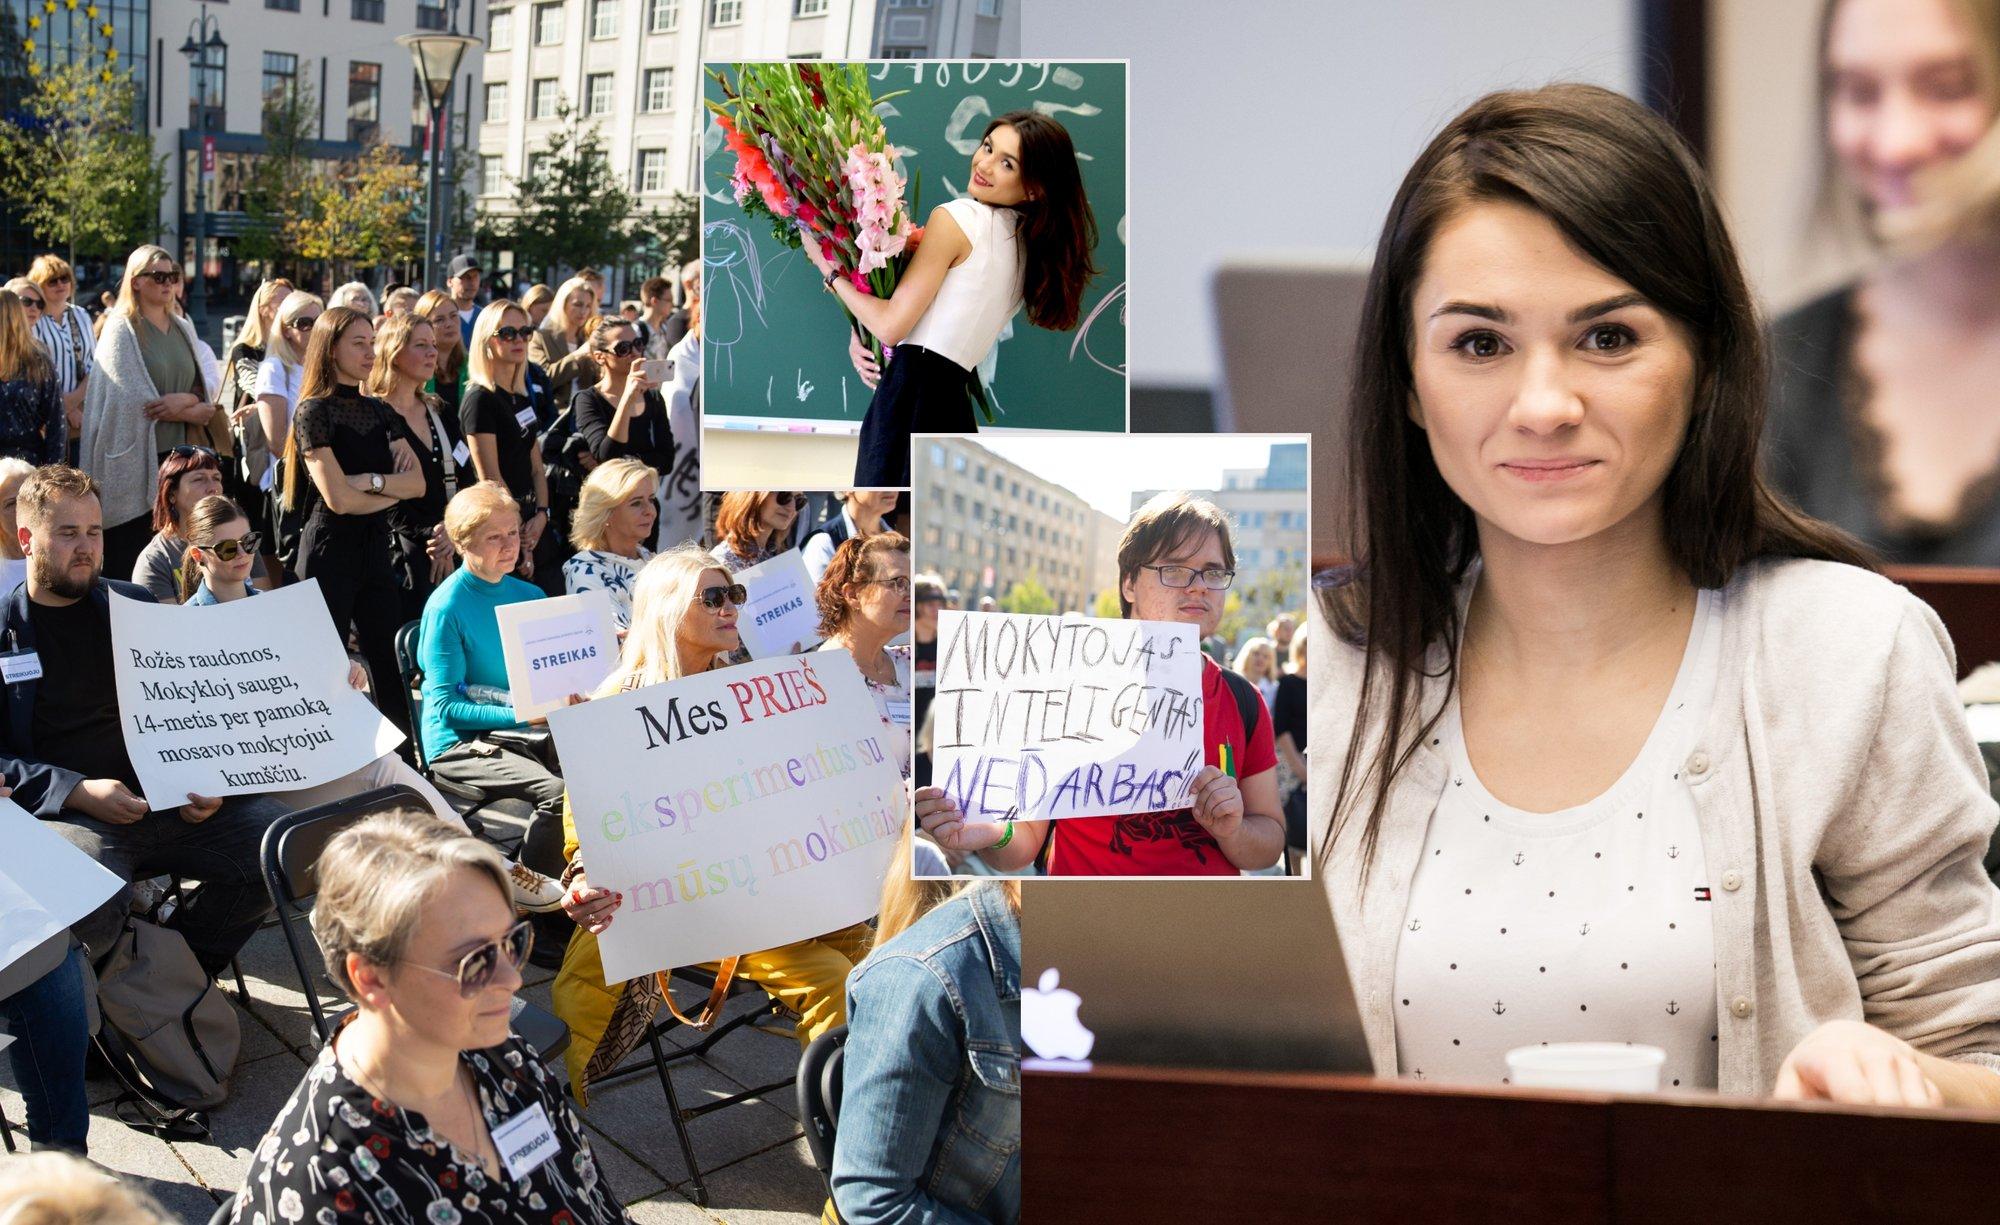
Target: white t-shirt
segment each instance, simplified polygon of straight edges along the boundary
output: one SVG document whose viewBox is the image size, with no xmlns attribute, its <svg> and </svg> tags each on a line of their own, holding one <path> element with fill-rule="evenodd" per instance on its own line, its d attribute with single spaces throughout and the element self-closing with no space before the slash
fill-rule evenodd
<svg viewBox="0 0 2000 1225">
<path fill-rule="evenodd" d="M 1516 1047 L 1567 1041 L 1626 1041 L 1663 1048 L 1662 1088 L 1714 1088 L 1717 1082 L 1717 1011 L 1708 879 L 1693 793 L 1681 774 L 1713 701 L 1720 645 L 1720 592 L 1701 591 L 1684 658 L 1659 719 L 1635 760 L 1611 788 L 1586 804 L 1551 813 L 1531 813 L 1500 803 L 1480 784 L 1467 755 L 1455 696 L 1438 731 L 1451 773 L 1432 816 L 1404 918 L 1397 958 L 1394 1006 L 1399 1068 L 1420 1079 L 1493 1083 L 1507 1080 L 1505 1053 Z"/>
</svg>

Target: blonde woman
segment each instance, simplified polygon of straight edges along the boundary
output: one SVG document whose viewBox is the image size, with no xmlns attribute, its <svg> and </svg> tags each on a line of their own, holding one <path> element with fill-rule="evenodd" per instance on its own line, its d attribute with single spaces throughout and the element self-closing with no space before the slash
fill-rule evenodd
<svg viewBox="0 0 2000 1225">
<path fill-rule="evenodd" d="M 554 291 L 545 284 L 537 283 L 530 287 L 521 298 L 520 305 L 529 315 L 534 326 L 539 328 L 549 313 L 554 301 Z"/>
<path fill-rule="evenodd" d="M 425 389 L 437 396 L 446 412 L 455 415 L 458 411 L 464 391 L 470 353 L 462 338 L 456 303 L 447 292 L 433 290 L 423 294 L 412 309 L 414 314 L 429 319 L 435 328 L 434 337 L 438 352 L 438 365 L 432 384 Z"/>
<path fill-rule="evenodd" d="M 20 457 L 36 465 L 63 462 L 67 453 L 66 422 L 54 366 L 36 336 L 21 297 L 12 291 L 0 290 L 0 455 Z"/>
<path fill-rule="evenodd" d="M 713 560 L 693 544 L 684 544 L 661 553 L 642 570 L 635 590 L 633 616 L 617 669 L 597 692 L 602 697 L 720 668 L 740 643 L 735 620 L 745 594 Z M 565 1056 L 577 1100 L 586 1102 L 589 1085 L 618 1064 L 637 1044 L 663 1000 L 657 976 L 643 976 L 615 986 L 606 983 L 595 935 L 610 925 L 621 898 L 587 883 L 569 804 L 564 800 L 565 908 L 582 929 L 572 939 L 551 993 L 555 1010 L 573 1030 Z M 858 924 L 823 936 L 742 956 L 735 973 L 752 981 L 800 1016 L 797 1033 L 801 1045 L 845 1022 L 845 983 L 869 945 L 869 928 Z"/>
<path fill-rule="evenodd" d="M 580 550 L 562 566 L 568 594 L 601 589 L 610 593 L 618 630 L 623 631 L 630 625 L 634 584 L 641 568 L 654 555 L 646 545 L 656 521 L 658 473 L 641 461 L 631 457 L 609 460 L 595 469 L 583 484 L 571 529 L 571 542 Z"/>
<path fill-rule="evenodd" d="M 71 264 L 51 252 L 36 256 L 27 277 L 44 295 L 42 318 L 34 324 L 36 335 L 54 363 L 57 386 L 62 396 L 68 436 L 72 441 L 80 438 L 84 392 L 93 364 L 94 338 L 90 316 L 72 301 L 76 282 Z"/>
<path fill-rule="evenodd" d="M 474 324 L 467 370 L 467 385 L 459 410 L 460 423 L 478 479 L 501 484 L 516 498 L 522 520 L 523 574 L 532 575 L 536 548 L 548 526 L 549 491 L 546 472 L 537 442 L 539 423 L 527 382 L 528 350 L 534 331 L 525 312 L 509 301 L 497 300 L 483 308 Z"/>
<path fill-rule="evenodd" d="M 268 500 L 261 488 L 267 474 L 273 470 L 273 454 L 265 435 L 257 404 L 257 386 L 260 370 L 277 327 L 277 312 L 293 288 L 289 281 L 281 278 L 262 282 L 252 296 L 242 329 L 225 357 L 222 403 L 230 418 L 237 459 L 231 483 L 234 495 L 253 515 L 253 524 L 269 546 L 266 567 L 274 573 L 277 567 Z"/>
<path fill-rule="evenodd" d="M 143 1191 L 77 1155 L 59 1151 L 38 1151 L 28 1154 L 9 1156 L 0 1165 L 0 1221 L 21 1225 L 167 1225 L 170 1220 L 161 1206 Z"/>
<path fill-rule="evenodd" d="M 201 371 L 198 341 L 191 325 L 175 310 L 176 292 L 182 273 L 171 253 L 148 244 L 130 253 L 115 303 L 106 315 L 94 355 L 95 375 L 86 386 L 84 426 L 79 455 L 83 468 L 102 485 L 104 569 L 111 574 L 129 574 L 152 535 L 150 514 L 157 490 L 157 471 L 162 456 L 188 440 L 188 428 L 207 424 L 214 414 Z"/>
<path fill-rule="evenodd" d="M 1233 670 L 1254 684 L 1268 707 L 1275 701 L 1280 673 L 1275 646 L 1268 637 L 1251 637 L 1238 651 L 1233 662 Z"/>
<path fill-rule="evenodd" d="M 470 451 L 456 433 L 456 414 L 446 414 L 438 398 L 423 391 L 438 367 L 437 327 L 420 313 L 391 314 L 376 331 L 374 363 L 362 390 L 394 408 L 424 478 L 424 493 L 401 501 L 390 511 L 393 559 L 402 591 L 402 620 L 418 619 L 431 591 L 450 572 L 456 558 L 443 524 L 444 509 L 462 483 L 471 482 Z M 444 329 L 456 336 L 456 325 Z"/>
<path fill-rule="evenodd" d="M 566 403 L 575 385 L 595 382 L 598 371 L 594 361 L 585 350 L 592 318 L 596 315 L 598 299 L 589 281 L 579 276 L 565 280 L 555 293 L 552 307 L 546 319 L 536 327 L 527 357 L 546 372 L 557 403 Z"/>
</svg>

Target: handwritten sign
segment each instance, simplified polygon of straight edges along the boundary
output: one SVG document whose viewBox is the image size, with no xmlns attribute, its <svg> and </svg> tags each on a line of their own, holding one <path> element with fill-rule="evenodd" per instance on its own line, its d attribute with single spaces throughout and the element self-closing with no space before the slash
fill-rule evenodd
<svg viewBox="0 0 2000 1225">
<path fill-rule="evenodd" d="M 740 611 L 737 626 L 744 645 L 754 659 L 764 659 L 790 654 L 816 646 L 821 639 L 818 629 L 820 617 L 815 585 L 798 549 L 792 549 L 764 562 L 739 572 L 734 579 L 745 587 L 749 599 Z"/>
<path fill-rule="evenodd" d="M 315 581 L 309 580 L 250 598 L 205 607 L 162 605 L 116 596 L 110 602 L 116 692 L 126 748 L 151 809 L 158 810 L 185 804 L 187 793 L 222 796 L 313 786 L 345 776 L 395 748 L 404 737 L 363 695 L 348 686 L 349 662 Z"/>
<path fill-rule="evenodd" d="M 124 887 L 124 881 L 9 799 L 0 799 L 0 846 L 6 846 L 6 855 L 0 859 L 0 969 L 4 969 L 55 935 L 86 916 Z"/>
<path fill-rule="evenodd" d="M 1196 626 L 1084 617 L 978 613 L 941 611 L 935 697 L 933 778 L 972 820 L 1043 819 L 1156 812 L 1187 806 L 1193 777 L 1204 765 L 1200 658 Z"/>
<path fill-rule="evenodd" d="M 575 595 L 505 604 L 496 610 L 504 660 L 517 716 L 526 721 L 564 704 L 569 694 L 589 695 L 615 668 L 619 653 L 615 616 L 608 591 L 592 590 Z"/>
<path fill-rule="evenodd" d="M 837 930 L 873 915 L 891 854 L 908 818 L 893 751 L 857 667 L 845 652 L 824 652 L 740 665 L 554 710 L 548 718 L 566 773 L 583 862 L 590 884 L 622 893 L 625 901 L 599 943 L 607 982 L 787 944 Z"/>
</svg>

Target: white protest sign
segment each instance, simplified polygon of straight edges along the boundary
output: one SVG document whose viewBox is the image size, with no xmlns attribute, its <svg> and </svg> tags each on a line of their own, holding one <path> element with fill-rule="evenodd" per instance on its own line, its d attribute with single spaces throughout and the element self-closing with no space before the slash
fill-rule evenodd
<svg viewBox="0 0 2000 1225">
<path fill-rule="evenodd" d="M 822 641 L 818 630 L 820 617 L 815 586 L 799 550 L 793 549 L 737 573 L 734 580 L 745 587 L 748 599 L 739 612 L 737 627 L 744 646 L 754 659 L 766 659 L 808 649 Z"/>
<path fill-rule="evenodd" d="M 526 721 L 564 704 L 570 694 L 589 695 L 615 668 L 619 653 L 615 616 L 609 592 L 599 589 L 561 597 L 523 601 L 498 607 L 496 613 L 507 674 L 517 716 Z"/>
<path fill-rule="evenodd" d="M 116 689 L 126 749 L 150 806 L 156 811 L 184 804 L 188 793 L 217 797 L 314 786 L 349 774 L 395 748 L 404 737 L 370 701 L 348 685 L 349 661 L 315 581 L 310 580 L 258 595 L 211 606 L 162 605 L 116 596 L 110 602 Z"/>
<path fill-rule="evenodd" d="M 1188 806 L 1192 780 L 1205 764 L 1200 658 L 1196 626 L 1173 623 L 944 610 L 940 614 L 933 719 L 933 779 L 971 820 L 1050 819 L 1166 811 Z"/>
<path fill-rule="evenodd" d="M 873 916 L 890 856 L 908 818 L 892 746 L 855 663 L 845 652 L 819 652 L 727 668 L 551 711 L 548 719 L 563 763 L 584 866 L 591 886 L 623 893 L 624 902 L 599 941 L 606 982 L 789 944 L 840 929 Z"/>
<path fill-rule="evenodd" d="M 10 593 L 25 580 L 28 561 L 24 559 L 0 559 L 0 597 Z"/>
<path fill-rule="evenodd" d="M 124 887 L 124 881 L 9 799 L 0 798 L 0 844 L 7 852 L 0 860 L 0 970 L 11 964 L 93 911 Z"/>
</svg>

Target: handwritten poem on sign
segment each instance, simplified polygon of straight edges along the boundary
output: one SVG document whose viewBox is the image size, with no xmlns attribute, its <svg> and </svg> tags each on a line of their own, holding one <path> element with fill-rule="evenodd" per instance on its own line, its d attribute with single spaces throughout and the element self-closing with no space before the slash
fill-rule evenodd
<svg viewBox="0 0 2000 1225">
<path fill-rule="evenodd" d="M 940 612 L 933 736 L 933 777 L 971 820 L 1048 819 L 1167 811 L 1188 805 L 1192 780 L 1204 765 L 1201 663 L 1195 626 L 1130 620 L 949 611 Z"/>
<path fill-rule="evenodd" d="M 616 922 L 598 937 L 607 982 L 788 944 L 834 931 L 873 916 L 891 854 L 908 818 L 895 754 L 857 667 L 846 652 L 823 652 L 721 669 L 552 711 L 548 719 L 566 772 L 584 869 L 591 884 L 624 894 Z"/>
<path fill-rule="evenodd" d="M 364 695 L 348 686 L 349 662 L 316 582 L 309 580 L 250 598 L 205 607 L 162 605 L 116 596 L 110 602 L 116 692 L 126 748 L 146 798 L 154 811 L 184 804 L 188 793 L 214 797 L 315 786 L 349 774 L 398 746 L 403 736 Z"/>
</svg>

